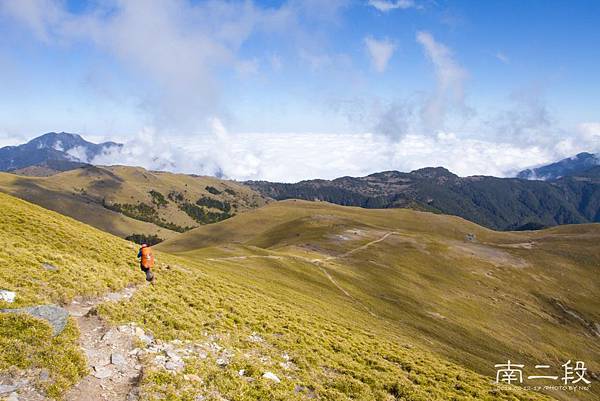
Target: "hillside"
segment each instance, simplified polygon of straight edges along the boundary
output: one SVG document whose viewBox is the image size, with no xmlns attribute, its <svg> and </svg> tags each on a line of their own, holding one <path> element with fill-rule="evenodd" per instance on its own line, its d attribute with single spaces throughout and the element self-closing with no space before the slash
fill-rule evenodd
<svg viewBox="0 0 600 401">
<path fill-rule="evenodd" d="M 0 191 L 16 196 L 84 222 L 124 238 L 133 234 L 155 235 L 163 239 L 191 228 L 221 220 L 248 209 L 264 205 L 265 198 L 244 186 L 232 182 L 209 177 L 202 177 L 162 172 L 150 172 L 141 168 L 120 166 L 104 167 L 86 165 L 79 168 L 46 177 L 28 177 L 0 172 Z"/>
<path fill-rule="evenodd" d="M 0 250 L 0 289 L 17 292 L 15 303 L 0 302 L 0 309 L 52 303 L 65 305 L 71 316 L 64 330 L 53 336 L 49 323 L 22 313 L 0 313 L 0 380 L 5 388 L 15 388 L 21 399 L 41 399 L 44 395 L 58 399 L 95 401 L 108 396 L 112 399 L 170 400 L 303 400 L 310 399 L 333 400 L 514 400 L 540 400 L 546 397 L 511 387 L 502 389 L 490 384 L 490 379 L 449 361 L 421 345 L 418 337 L 403 335 L 383 320 L 367 313 L 314 268 L 301 261 L 290 263 L 267 259 L 259 263 L 243 263 L 194 257 L 178 257 L 158 252 L 157 281 L 155 286 L 141 285 L 142 275 L 135 267 L 135 249 L 127 242 L 55 213 L 0 193 L 1 237 L 3 246 Z M 116 291 L 135 284 L 126 296 L 110 297 L 86 314 L 76 313 L 96 296 L 109 291 Z M 86 348 L 87 361 L 77 342 L 84 346 L 106 347 L 108 361 L 97 366 L 100 349 Z M 131 381 L 123 382 L 117 371 L 132 373 Z"/>
<path fill-rule="evenodd" d="M 0 242 L 0 289 L 16 292 L 14 304 L 0 300 L 0 309 L 52 304 L 66 304 L 78 296 L 95 296 L 141 281 L 134 268 L 136 262 L 130 256 L 133 251 L 127 242 L 106 234 L 76 221 L 4 194 L 0 194 Z M 44 321 L 21 314 L 0 313 L 0 383 L 10 388 L 11 383 L 22 383 L 25 378 L 31 379 L 40 392 L 56 399 L 84 376 L 87 370 L 84 356 L 77 345 L 79 330 L 72 318 L 59 336 L 53 336 L 50 325 Z M 41 372 L 47 372 L 47 380 L 36 379 Z M 20 399 L 39 399 L 30 394 L 31 398 L 24 395 Z"/>
<path fill-rule="evenodd" d="M 600 358 L 599 335 L 599 294 L 600 225 L 565 226 L 533 232 L 495 232 L 456 217 L 419 212 L 404 209 L 370 210 L 337 206 L 320 202 L 286 201 L 272 204 L 215 225 L 198 228 L 159 245 L 159 249 L 193 260 L 210 260 L 226 272 L 259 288 L 272 288 L 303 305 L 306 284 L 318 280 L 320 288 L 311 289 L 312 296 L 333 305 L 330 291 L 334 290 L 357 310 L 372 318 L 371 327 L 377 327 L 382 337 L 399 336 L 483 374 L 494 376 L 494 364 L 508 359 L 525 364 L 531 373 L 535 364 L 547 363 L 560 372 L 560 365 L 569 359 L 586 361 L 591 372 L 598 372 Z M 574 395 L 558 391 L 549 394 L 560 399 L 596 399 L 598 389 L 592 386 L 593 393 L 580 392 Z M 342 315 L 349 313 L 331 306 L 331 310 Z M 529 384 L 551 385 L 553 381 L 535 382 Z"/>
<path fill-rule="evenodd" d="M 312 180 L 291 184 L 251 181 L 245 184 L 265 195 L 278 200 L 291 199 L 318 200 L 344 205 L 368 208 L 409 208 L 459 216 L 489 228 L 500 230 L 514 230 L 545 227 L 566 224 L 600 222 L 600 176 L 597 169 L 592 169 L 578 176 L 571 176 L 552 181 L 538 181 L 482 176 L 460 177 L 443 168 L 427 168 L 407 173 L 393 171 L 378 173 L 363 177 L 344 177 L 333 180 Z"/>
</svg>

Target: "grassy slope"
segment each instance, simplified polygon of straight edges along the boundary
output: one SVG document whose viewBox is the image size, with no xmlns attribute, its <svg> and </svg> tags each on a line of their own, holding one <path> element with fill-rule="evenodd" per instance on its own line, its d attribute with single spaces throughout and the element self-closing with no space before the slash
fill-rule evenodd
<svg viewBox="0 0 600 401">
<path fill-rule="evenodd" d="M 354 302 L 339 293 L 324 276 L 307 272 L 303 262 L 281 263 L 276 260 L 249 266 L 247 270 L 207 260 L 185 258 L 158 253 L 157 286 L 142 286 L 130 301 L 108 304 L 100 308 L 100 313 L 115 323 L 135 321 L 162 340 L 209 341 L 231 351 L 231 362 L 225 367 L 218 367 L 213 357 L 188 359 L 185 374 L 197 373 L 204 381 L 188 381 L 183 374 L 172 375 L 147 365 L 142 383 L 143 399 L 193 400 L 197 394 L 205 394 L 210 399 L 252 400 L 257 399 L 285 400 L 306 399 L 312 395 L 328 400 L 420 400 L 515 399 L 515 392 L 496 389 L 487 378 L 447 361 L 417 345 L 414 340 L 393 332 L 356 306 Z M 0 287 L 18 291 L 16 307 L 51 302 L 62 303 L 79 294 L 97 294 L 123 287 L 143 278 L 135 268 L 134 250 L 129 243 L 58 214 L 0 193 L 0 213 L 2 217 L 0 259 Z M 0 314 L 0 369 L 49 368 L 54 383 L 48 387 L 50 395 L 57 396 L 84 373 L 83 359 L 75 344 L 77 331 L 72 322 L 64 333 L 53 339 L 47 325 L 21 316 Z M 284 380 L 277 385 L 260 377 L 268 368 Z M 534 393 L 517 393 L 522 400 L 542 399 Z M 45 271 L 40 263 L 51 263 L 60 268 L 55 272 Z M 264 340 L 258 343 L 247 340 L 251 333 L 258 333 Z M 290 356 L 291 366 L 282 366 L 284 352 Z M 245 378 L 238 375 L 238 369 L 246 369 Z"/>
<path fill-rule="evenodd" d="M 151 172 L 141 168 L 120 166 L 92 167 L 73 170 L 47 177 L 24 177 L 0 172 L 0 191 L 13 195 L 85 222 L 102 230 L 124 237 L 133 233 L 156 234 L 162 238 L 169 238 L 177 233 L 149 222 L 137 220 L 107 209 L 102 206 L 102 200 L 106 199 L 109 203 L 136 204 L 142 202 L 152 206 L 152 198 L 149 193 L 150 190 L 160 191 L 165 197 L 171 191 L 181 192 L 192 203 L 202 196 L 208 196 L 238 205 L 238 211 L 243 211 L 250 208 L 263 205 L 264 199 L 248 187 L 210 177 L 195 177 L 187 175 L 162 172 Z M 186 214 L 177 208 L 173 201 L 164 207 L 156 208 L 160 217 L 179 226 L 196 226 L 199 225 Z M 234 196 L 224 193 L 218 195 L 210 194 L 206 191 L 205 186 L 212 186 L 223 191 L 226 187 L 236 192 Z"/>
<path fill-rule="evenodd" d="M 488 375 L 494 375 L 494 364 L 508 359 L 521 361 L 531 368 L 537 363 L 549 363 L 560 373 L 560 365 L 569 359 L 585 361 L 591 371 L 598 371 L 600 351 L 592 324 L 599 321 L 598 274 L 600 255 L 600 225 L 567 226 L 536 232 L 508 233 L 488 230 L 459 218 L 404 210 L 368 210 L 300 201 L 288 201 L 274 204 L 221 223 L 196 229 L 164 243 L 159 248 L 194 260 L 229 257 L 235 255 L 271 255 L 279 258 L 226 259 L 213 262 L 239 279 L 257 282 L 257 288 L 288 288 L 297 293 L 323 294 L 305 287 L 308 277 L 324 277 L 318 267 L 325 269 L 343 290 L 354 299 L 354 306 L 364 313 L 365 309 L 377 315 L 376 322 L 387 334 L 404 336 L 457 362 Z M 345 256 L 345 252 L 379 238 L 389 232 L 395 232 L 383 241 Z M 316 266 L 311 260 L 337 255 L 341 257 L 325 261 Z M 467 233 L 476 234 L 476 244 L 464 240 Z M 556 392 L 553 396 L 569 399 L 570 393 Z M 580 398 L 597 397 L 597 393 L 579 393 Z M 336 289 L 331 283 L 326 283 L 329 290 Z"/>
<path fill-rule="evenodd" d="M 140 280 L 135 263 L 131 255 L 134 251 L 128 243 L 84 224 L 7 195 L 0 193 L 0 283 L 0 289 L 17 291 L 17 300 L 12 304 L 0 301 L 0 308 L 25 306 L 52 303 L 60 304 L 68 302 L 76 295 L 98 295 Z M 77 382 L 85 372 L 85 360 L 76 343 L 78 336 L 77 326 L 71 321 L 63 333 L 53 339 L 50 326 L 38 320 L 19 315 L 0 314 L 0 370 L 48 368 L 53 382 L 43 385 L 51 396 L 58 396 L 64 389 Z M 47 271 L 41 266 L 44 262 L 58 267 L 58 271 Z"/>
</svg>

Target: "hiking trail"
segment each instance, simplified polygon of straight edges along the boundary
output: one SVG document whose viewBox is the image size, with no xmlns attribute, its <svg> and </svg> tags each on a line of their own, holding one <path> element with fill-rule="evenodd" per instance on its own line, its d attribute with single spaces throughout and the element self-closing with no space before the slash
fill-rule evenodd
<svg viewBox="0 0 600 401">
<path fill-rule="evenodd" d="M 367 243 L 351 249 L 350 250 L 339 255 L 328 256 L 323 258 L 312 259 L 296 255 L 259 255 L 237 256 L 214 258 L 206 259 L 212 261 L 238 261 L 249 259 L 272 259 L 279 260 L 284 258 L 299 259 L 310 263 L 319 267 L 319 269 L 331 283 L 347 297 L 356 303 L 371 315 L 377 318 L 377 316 L 371 309 L 356 298 L 340 285 L 327 270 L 324 265 L 327 262 L 347 257 L 355 253 L 368 248 L 374 245 L 384 241 L 392 235 L 403 235 L 394 231 L 389 231 L 380 237 Z"/>
<path fill-rule="evenodd" d="M 130 299 L 136 291 L 138 287 L 128 287 L 118 292 L 109 293 L 102 297 L 96 298 L 88 298 L 78 297 L 69 305 L 65 308 L 77 322 L 80 332 L 80 345 L 87 358 L 89 374 L 65 394 L 65 401 L 101 401 L 105 400 L 126 401 L 134 401 L 138 399 L 138 383 L 141 377 L 142 366 L 138 360 L 135 344 L 136 336 L 136 327 L 129 325 L 112 327 L 95 313 L 95 308 L 100 304 L 106 302 L 115 302 Z"/>
</svg>

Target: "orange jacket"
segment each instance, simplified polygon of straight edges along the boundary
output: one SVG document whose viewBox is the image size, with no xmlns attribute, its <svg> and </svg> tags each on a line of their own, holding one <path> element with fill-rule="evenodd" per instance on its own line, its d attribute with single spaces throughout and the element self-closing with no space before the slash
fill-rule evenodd
<svg viewBox="0 0 600 401">
<path fill-rule="evenodd" d="M 154 265 L 154 256 L 150 247 L 144 247 L 140 249 L 141 257 L 141 265 L 146 268 L 152 268 Z"/>
</svg>

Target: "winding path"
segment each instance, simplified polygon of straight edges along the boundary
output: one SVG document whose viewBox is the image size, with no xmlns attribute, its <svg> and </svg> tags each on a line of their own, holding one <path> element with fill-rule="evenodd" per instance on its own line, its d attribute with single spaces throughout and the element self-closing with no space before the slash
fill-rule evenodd
<svg viewBox="0 0 600 401">
<path fill-rule="evenodd" d="M 323 258 L 312 259 L 295 255 L 260 255 L 238 256 L 215 258 L 209 258 L 208 261 L 234 261 L 250 259 L 284 259 L 282 258 L 298 259 L 318 266 L 320 270 L 331 283 L 346 296 L 366 310 L 372 316 L 376 317 L 378 316 L 364 304 L 353 296 L 336 281 L 324 266 L 326 262 L 347 257 L 355 253 L 368 248 L 376 244 L 384 241 L 392 235 L 401 235 L 399 232 L 391 231 L 384 234 L 384 235 L 377 239 L 352 249 L 342 254 Z"/>
</svg>

